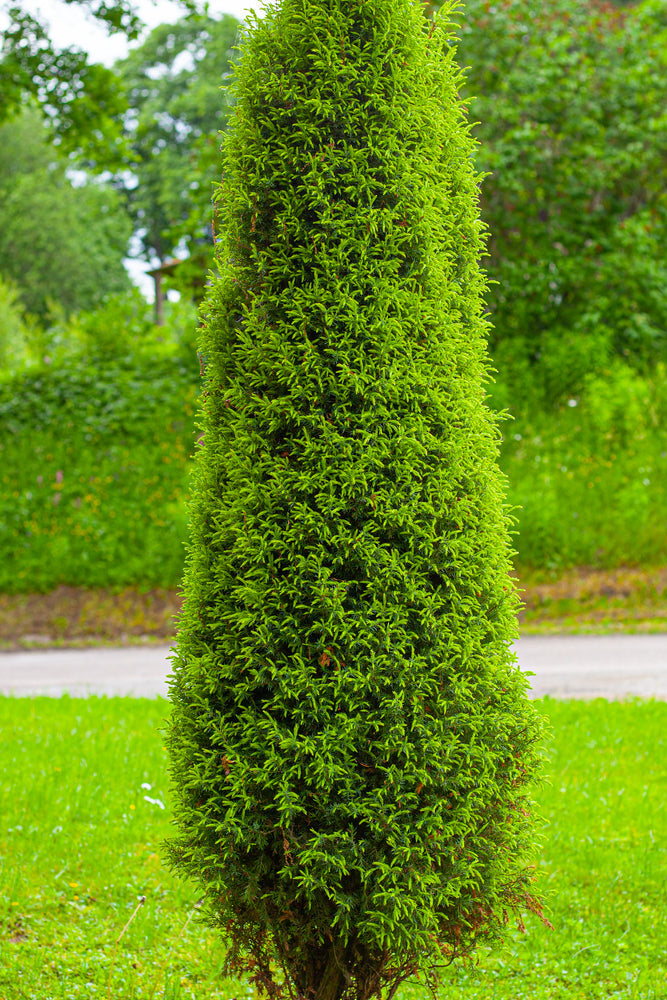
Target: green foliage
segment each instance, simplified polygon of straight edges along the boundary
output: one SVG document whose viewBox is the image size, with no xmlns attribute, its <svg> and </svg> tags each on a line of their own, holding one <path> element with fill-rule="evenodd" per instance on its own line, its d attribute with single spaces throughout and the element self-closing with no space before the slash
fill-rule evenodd
<svg viewBox="0 0 667 1000">
<path fill-rule="evenodd" d="M 0 51 L 0 124 L 19 112 L 30 98 L 38 103 L 45 118 L 64 150 L 83 152 L 101 167 L 118 162 L 122 143 L 121 116 L 127 106 L 116 75 L 105 66 L 89 62 L 87 54 L 79 49 L 70 47 L 60 50 L 54 47 L 43 22 L 15 3 L 7 12 L 10 24 L 3 33 Z M 117 4 L 93 3 L 106 11 L 108 24 L 113 17 L 116 21 L 115 29 L 135 33 L 138 26 L 125 1 Z"/>
<path fill-rule="evenodd" d="M 101 396 L 79 344 L 72 346 L 71 324 L 50 329 L 50 340 L 42 345 L 56 368 L 80 374 L 53 395 L 48 364 L 41 369 L 38 392 L 23 394 L 27 384 L 21 374 L 1 389 L 4 407 L 13 398 L 11 409 L 0 420 L 0 436 L 3 440 L 1 482 L 5 499 L 1 515 L 9 525 L 2 555 L 7 568 L 0 581 L 0 590 L 40 591 L 74 579 L 82 586 L 121 586 L 135 578 L 161 586 L 173 585 L 181 576 L 184 538 L 184 501 L 192 439 L 190 427 L 196 366 L 192 360 L 173 362 L 167 382 L 154 381 L 151 363 L 126 361 L 115 407 L 112 397 L 118 360 L 100 358 L 98 364 L 111 372 Z M 663 367 L 644 380 L 623 365 L 590 379 L 585 392 L 570 405 L 547 415 L 537 411 L 506 424 L 500 463 L 509 480 L 509 501 L 516 505 L 518 569 L 558 571 L 579 565 L 608 567 L 664 564 L 667 559 L 667 433 L 667 378 Z M 73 501 L 86 496 L 95 513 L 94 559 L 81 555 L 87 550 L 79 521 L 86 513 L 73 504 L 52 504 L 56 470 L 71 469 L 65 488 Z M 162 332 L 174 339 L 191 335 L 193 325 L 177 305 Z M 145 537 L 156 532 L 152 573 L 144 574 Z M 58 408 L 72 416 L 66 443 L 62 438 Z M 49 456 L 46 473 L 35 470 L 35 456 Z M 109 412 L 123 413 L 123 422 L 107 424 Z M 150 425 L 158 441 L 138 439 Z M 15 432 L 23 435 L 14 448 L 10 442 Z M 29 344 L 34 347 L 37 328 L 31 328 Z M 35 490 L 37 474 L 47 487 Z M 159 358 L 164 346 L 157 343 L 153 352 Z"/>
<path fill-rule="evenodd" d="M 184 501 L 192 439 L 190 425 L 196 367 L 191 360 L 173 363 L 167 382 L 154 383 L 152 365 L 139 362 L 129 383 L 125 381 L 135 361 L 127 360 L 115 412 L 124 414 L 123 423 L 106 424 L 118 361 L 100 358 L 98 363 L 111 372 L 106 391 L 98 397 L 95 376 L 63 386 L 55 396 L 51 394 L 49 365 L 41 369 L 39 394 L 27 393 L 25 410 L 17 403 L 26 386 L 22 376 L 5 384 L 2 399 L 15 401 L 5 419 L 1 417 L 3 517 L 23 537 L 30 530 L 30 543 L 22 547 L 9 529 L 5 535 L 7 570 L 0 582 L 0 589 L 43 590 L 74 579 L 82 586 L 120 586 L 136 578 L 161 586 L 173 585 L 183 572 Z M 517 568 L 524 573 L 528 568 L 556 572 L 578 565 L 608 567 L 664 564 L 667 559 L 667 433 L 667 377 L 663 367 L 645 380 L 621 365 L 589 380 L 585 393 L 555 412 L 527 414 L 506 425 L 500 465 L 509 478 L 509 501 L 517 506 Z M 72 469 L 66 487 L 83 486 L 71 498 L 90 496 L 101 535 L 94 535 L 98 554 L 93 560 L 77 556 L 75 571 L 70 556 L 64 562 L 57 553 L 87 551 L 80 534 L 81 507 L 53 503 L 50 490 L 34 491 L 36 475 L 54 486 L 54 470 Z M 54 327 L 45 349 L 57 370 L 88 371 L 89 361 L 71 341 L 71 326 Z M 135 541 L 157 531 L 154 568 L 147 577 L 139 565 L 146 548 Z M 190 321 L 182 322 L 180 304 L 168 319 L 173 340 L 192 332 Z M 63 442 L 57 408 L 73 415 L 67 442 Z M 50 456 L 47 473 L 34 471 L 34 456 Z M 141 442 L 137 436 L 150 425 L 159 440 Z M 17 447 L 10 446 L 11 434 L 23 434 Z M 110 459 L 101 472 L 98 464 L 108 451 Z M 102 452 L 98 434 L 90 426 L 105 432 Z M 156 345 L 157 358 L 165 345 Z M 43 408 L 37 396 L 44 392 Z M 119 504 L 127 514 L 118 516 Z"/>
<path fill-rule="evenodd" d="M 182 572 L 185 514 L 182 502 L 193 443 L 191 421 L 196 393 L 197 364 L 172 356 L 133 355 L 115 359 L 102 355 L 96 361 L 79 354 L 68 363 L 29 369 L 0 383 L 0 592 L 46 591 L 62 583 L 83 586 L 176 585 Z"/>
<path fill-rule="evenodd" d="M 162 356 L 179 352 L 192 363 L 194 358 L 197 320 L 195 308 L 187 299 L 176 303 L 166 302 L 164 309 L 164 324 L 158 327 L 154 321 L 154 310 L 136 287 L 125 293 L 109 296 L 99 308 L 86 312 L 80 312 L 68 318 L 61 313 L 42 335 L 43 348 L 38 358 L 46 354 L 52 359 L 66 362 L 77 355 L 100 360 L 105 357 L 113 359 L 133 356 L 136 352 Z"/>
<path fill-rule="evenodd" d="M 59 325 L 47 331 L 56 342 L 60 333 L 68 354 L 79 352 L 92 357 L 108 356 L 112 358 L 130 355 L 138 348 L 144 351 L 156 348 L 160 330 L 154 323 L 152 308 L 136 287 L 127 292 L 111 296 L 97 309 L 76 314 L 68 320 L 61 315 Z M 55 351 L 49 350 L 50 356 L 54 359 Z"/>
<path fill-rule="evenodd" d="M 19 300 L 19 291 L 12 283 L 4 281 L 0 276 L 0 371 L 12 368 L 25 357 L 28 337 L 28 325 Z"/>
<path fill-rule="evenodd" d="M 0 275 L 14 281 L 19 288 L 23 305 L 32 314 L 43 318 L 49 312 L 49 301 L 59 303 L 66 312 L 93 308 L 108 295 L 129 288 L 129 279 L 122 263 L 131 231 L 131 225 L 116 193 L 96 182 L 75 187 L 67 176 L 68 161 L 48 144 L 48 134 L 38 113 L 32 110 L 0 126 Z"/>
<path fill-rule="evenodd" d="M 196 355 L 197 317 L 195 306 L 187 299 L 164 303 L 164 324 L 158 327 L 154 321 L 154 310 L 135 286 L 128 291 L 108 296 L 102 305 L 93 310 L 79 312 L 68 316 L 58 303 L 48 302 L 49 316 L 44 325 L 26 320 L 24 338 L 29 359 L 38 364 L 62 366 L 69 368 L 80 361 L 85 366 L 92 360 L 98 365 L 105 359 L 113 364 L 120 358 L 132 358 L 137 354 L 163 358 L 177 353 L 183 362 L 191 366 Z M 180 397 L 189 390 L 189 383 L 182 384 L 178 381 L 173 388 Z M 167 402 L 165 409 L 170 412 L 172 404 Z"/>
<path fill-rule="evenodd" d="M 511 483 L 510 499 L 519 506 L 518 561 L 523 566 L 554 570 L 579 565 L 605 567 L 664 564 L 667 555 L 667 373 L 663 364 L 649 377 L 643 378 L 619 361 L 601 374 L 587 376 L 583 395 L 571 398 L 560 410 L 547 414 L 536 412 L 508 425 L 501 463 Z"/>
<path fill-rule="evenodd" d="M 116 73 L 104 66 L 90 62 L 86 53 L 73 45 L 59 50 L 50 39 L 48 28 L 42 20 L 14 0 L 2 7 L 8 23 L 2 34 L 0 50 L 0 124 L 21 110 L 29 100 L 37 102 L 54 135 L 65 150 L 85 155 L 91 165 L 99 169 L 118 165 L 125 152 L 121 117 L 128 107 Z M 125 0 L 61 0 L 65 4 L 78 7 L 94 18 L 111 33 L 123 33 L 130 39 L 138 38 L 142 25 L 133 4 Z M 197 8 L 195 0 L 175 0 L 181 7 L 193 13 Z"/>
<path fill-rule="evenodd" d="M 584 0 L 554 0 L 542 5 L 522 0 L 494 4 L 486 0 L 469 0 L 461 20 L 459 61 L 471 67 L 464 92 L 474 95 L 473 114 L 480 123 L 476 132 L 481 144 L 476 163 L 487 175 L 482 187 L 482 214 L 490 230 L 488 273 L 493 280 L 489 302 L 494 326 L 492 345 L 494 359 L 510 387 L 512 409 L 528 411 L 536 402 L 556 403 L 581 390 L 589 373 L 603 371 L 612 359 L 619 356 L 643 374 L 667 352 L 667 266 L 663 250 L 667 236 L 667 205 L 663 180 L 667 163 L 667 19 L 664 3 L 648 0 L 634 8 L 621 10 Z"/>
<path fill-rule="evenodd" d="M 533 835 L 525 788 L 535 771 L 538 725 L 511 651 L 516 609 L 494 419 L 483 403 L 487 362 L 474 149 L 455 94 L 460 83 L 447 26 L 431 28 L 413 0 L 287 0 L 253 25 L 242 46 L 235 119 L 226 146 L 218 277 L 208 299 L 201 345 L 207 361 L 202 429 L 191 509 L 192 536 L 174 670 L 169 745 L 180 835 L 169 845 L 173 866 L 202 884 L 210 920 L 232 935 L 229 968 L 250 969 L 261 991 L 281 991 L 283 975 L 293 996 L 333 1000 L 376 996 L 418 970 L 435 982 L 440 965 L 500 931 L 510 910 L 534 907 L 526 858 Z"/>
<path fill-rule="evenodd" d="M 132 170 L 130 175 L 120 175 L 117 182 L 123 186 L 142 247 L 142 253 L 150 260 L 170 257 L 185 236 L 190 251 L 196 253 L 199 240 L 211 244 L 212 188 L 219 177 L 218 132 L 226 126 L 228 110 L 221 98 L 220 90 L 228 73 L 231 50 L 239 24 L 230 14 L 218 19 L 207 16 L 188 17 L 174 24 L 161 24 L 116 67 L 126 89 L 129 111 L 126 123 L 126 135 L 131 151 Z M 206 158 L 206 168 L 202 169 L 202 158 Z"/>
</svg>

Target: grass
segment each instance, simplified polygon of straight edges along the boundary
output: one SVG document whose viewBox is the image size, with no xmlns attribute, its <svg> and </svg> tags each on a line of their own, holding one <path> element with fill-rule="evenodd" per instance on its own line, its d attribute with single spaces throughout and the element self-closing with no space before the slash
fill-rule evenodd
<svg viewBox="0 0 667 1000">
<path fill-rule="evenodd" d="M 66 699 L 0 699 L 2 770 L 9 777 L 0 793 L 0 923 L 0 1000 L 45 1000 L 86 997 L 236 1000 L 254 995 L 250 986 L 220 978 L 221 949 L 216 937 L 192 917 L 197 890 L 175 880 L 161 865 L 158 846 L 170 827 L 160 727 L 166 706 L 161 700 Z M 667 703 L 554 702 L 541 703 L 554 731 L 547 768 L 550 780 L 539 789 L 539 805 L 547 823 L 539 866 L 555 930 L 529 919 L 525 934 L 513 929 L 503 949 L 480 952 L 478 964 L 452 971 L 440 1000 L 482 1000 L 636 998 L 655 1000 L 667 999 L 667 956 L 663 928 L 667 867 Z M 424 1000 L 428 994 L 421 986 L 405 985 L 402 1000 Z M 115 943 L 135 909 L 135 916 L 116 948 Z"/>
<path fill-rule="evenodd" d="M 195 891 L 172 878 L 161 865 L 158 846 L 169 829 L 168 812 L 159 805 L 165 802 L 165 758 L 159 731 L 165 708 L 164 702 L 122 699 L 1 700 L 3 773 L 11 778 L 2 791 L 0 905 L 3 934 L 0 946 L 0 997 L 4 1000 L 45 1000 L 95 996 L 106 998 L 190 997 L 225 998 L 244 996 L 244 989 L 219 980 L 219 952 L 210 933 L 197 928 L 193 920 L 179 937 L 197 899 Z M 147 899 L 118 945 L 111 984 L 109 980 L 114 944 L 142 895 Z"/>
<path fill-rule="evenodd" d="M 480 953 L 478 966 L 455 971 L 450 988 L 440 994 L 448 1000 L 464 996 L 467 1000 L 596 1000 L 604 998 L 663 1000 L 667 995 L 667 949 L 664 936 L 664 904 L 667 885 L 667 704 L 655 702 L 558 702 L 547 700 L 541 703 L 555 732 L 548 765 L 549 783 L 540 789 L 538 798 L 547 826 L 539 867 L 550 905 L 551 931 L 532 919 L 526 921 L 526 933 L 512 932 L 505 950 Z M 415 990 L 406 996 L 425 998 L 424 992 Z"/>
</svg>

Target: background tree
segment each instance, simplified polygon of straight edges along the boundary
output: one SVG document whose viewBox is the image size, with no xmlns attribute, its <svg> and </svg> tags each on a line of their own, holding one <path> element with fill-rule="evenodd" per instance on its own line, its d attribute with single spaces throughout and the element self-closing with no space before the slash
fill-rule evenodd
<svg viewBox="0 0 667 1000">
<path fill-rule="evenodd" d="M 180 835 L 169 848 L 173 866 L 202 884 L 211 921 L 232 940 L 231 968 L 250 970 L 258 987 L 275 996 L 282 973 L 291 997 L 334 1000 L 375 996 L 419 970 L 437 979 L 437 967 L 501 930 L 508 911 L 532 906 L 525 855 L 532 836 L 525 786 L 536 768 L 537 722 L 511 651 L 516 609 L 495 422 L 484 402 L 487 362 L 474 149 L 455 94 L 459 85 L 448 29 L 430 26 L 415 0 L 285 0 L 254 24 L 242 48 L 234 122 L 226 146 L 217 278 L 208 299 L 201 345 L 208 361 L 196 485 L 191 507 L 192 537 L 172 685 L 173 710 L 168 741 Z"/>
<path fill-rule="evenodd" d="M 131 224 L 117 193 L 97 182 L 75 187 L 67 175 L 68 163 L 48 141 L 49 136 L 38 110 L 25 110 L 21 116 L 0 126 L 0 276 L 15 281 L 24 306 L 30 313 L 43 317 L 49 312 L 49 301 L 57 303 L 67 312 L 92 308 L 109 294 L 129 288 L 129 279 L 122 262 L 131 232 Z"/>
<path fill-rule="evenodd" d="M 220 91 L 227 81 L 231 51 L 238 31 L 238 22 L 228 14 L 218 19 L 204 15 L 188 17 L 175 24 L 164 24 L 153 30 L 144 42 L 116 67 L 126 89 L 129 109 L 126 119 L 126 134 L 131 151 L 132 173 L 120 176 L 117 182 L 124 190 L 140 243 L 142 256 L 152 264 L 172 256 L 179 245 L 195 257 L 194 266 L 205 273 L 207 261 L 202 259 L 198 248 L 211 246 L 212 198 L 214 185 L 219 179 L 219 133 L 226 125 L 229 107 Z"/>
<path fill-rule="evenodd" d="M 87 54 L 75 46 L 59 49 L 53 45 L 46 25 L 17 2 L 9 5 L 5 11 L 9 23 L 3 33 L 0 49 L 0 123 L 30 100 L 40 106 L 56 137 L 66 151 L 86 154 L 90 162 L 102 169 L 111 165 L 117 166 L 122 158 L 122 117 L 126 104 L 115 73 L 102 65 L 90 62 Z M 81 7 L 112 33 L 121 33 L 131 40 L 139 36 L 143 24 L 129 0 L 63 0 L 64 4 Z M 196 10 L 195 0 L 177 0 L 186 10 Z"/>
<path fill-rule="evenodd" d="M 492 348 L 496 362 L 512 385 L 504 402 L 515 409 L 536 396 L 554 403 L 581 389 L 589 372 L 603 370 L 615 356 L 643 372 L 667 352 L 667 266 L 662 248 L 667 236 L 667 204 L 663 180 L 667 167 L 667 8 L 654 0 L 623 10 L 585 0 L 552 0 L 547 6 L 519 0 L 494 5 L 486 0 L 469 0 L 461 20 L 459 64 L 471 67 L 464 94 L 474 96 L 473 113 L 480 145 L 476 163 L 487 175 L 482 185 L 482 213 L 491 233 L 488 269 L 493 281 L 489 301 L 493 319 Z"/>
</svg>

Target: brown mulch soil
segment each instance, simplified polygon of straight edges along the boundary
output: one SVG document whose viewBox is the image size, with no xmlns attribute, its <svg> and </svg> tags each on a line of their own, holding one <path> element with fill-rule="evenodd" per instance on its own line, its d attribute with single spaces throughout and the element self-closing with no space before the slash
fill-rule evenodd
<svg viewBox="0 0 667 1000">
<path fill-rule="evenodd" d="M 181 604 L 178 592 L 158 588 L 144 593 L 130 587 L 118 593 L 102 589 L 90 590 L 62 585 L 48 594 L 0 595 L 0 646 L 6 649 L 34 646 L 111 644 L 124 645 L 146 642 L 168 643 L 172 640 L 175 630 L 174 616 L 179 612 Z"/>
<path fill-rule="evenodd" d="M 548 582 L 531 582 L 529 577 L 522 585 L 524 607 L 519 617 L 520 624 L 556 623 L 576 620 L 581 623 L 624 623 L 630 626 L 641 621 L 657 624 L 664 621 L 667 628 L 667 567 L 650 568 L 622 567 L 612 570 L 596 570 L 585 566 L 569 571 L 558 579 Z"/>
<path fill-rule="evenodd" d="M 143 592 L 130 587 L 116 594 L 108 590 L 89 590 L 67 586 L 61 586 L 48 594 L 0 595 L 0 649 L 106 644 L 125 645 L 140 643 L 170 643 L 175 636 L 175 620 L 182 605 L 178 591 L 158 589 Z M 631 626 L 639 621 L 667 622 L 667 566 L 651 570 L 628 568 L 605 571 L 582 568 L 571 571 L 554 581 L 533 583 L 529 577 L 520 583 L 524 605 L 520 618 L 521 624 L 532 627 L 547 624 L 570 626 L 574 623 L 614 622 Z"/>
</svg>

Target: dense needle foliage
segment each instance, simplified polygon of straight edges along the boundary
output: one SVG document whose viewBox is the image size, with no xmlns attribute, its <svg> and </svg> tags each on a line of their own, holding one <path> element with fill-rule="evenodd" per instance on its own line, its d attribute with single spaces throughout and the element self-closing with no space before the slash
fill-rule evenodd
<svg viewBox="0 0 667 1000">
<path fill-rule="evenodd" d="M 208 296 L 201 341 L 206 367 L 202 430 L 191 504 L 192 533 L 172 685 L 173 710 L 168 740 L 180 835 L 169 844 L 173 866 L 202 884 L 211 921 L 227 931 L 232 969 L 252 969 L 255 981 L 270 994 L 284 985 L 298 998 L 364 998 L 388 992 L 414 971 L 429 974 L 501 927 L 509 911 L 533 907 L 526 856 L 532 837 L 525 787 L 536 768 L 537 722 L 511 651 L 516 609 L 502 478 L 497 468 L 497 429 L 484 401 L 487 361 L 474 148 L 456 92 L 460 83 L 448 24 L 432 25 L 414 0 L 284 0 L 246 33 L 236 88 L 237 111 L 225 145 L 217 276 Z"/>
</svg>

